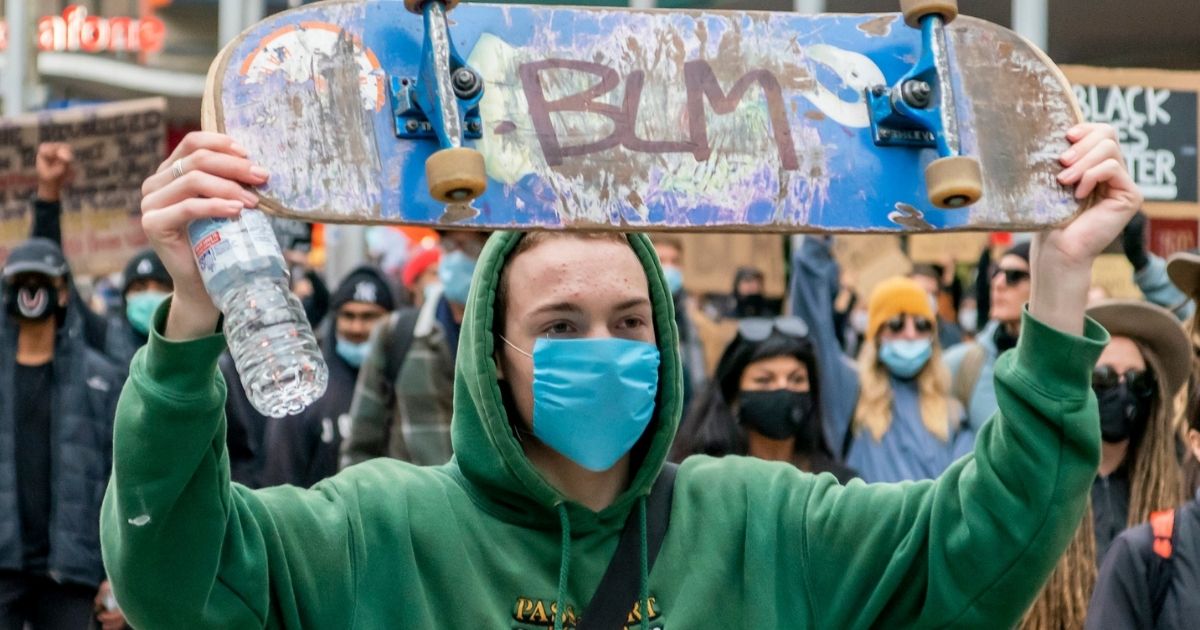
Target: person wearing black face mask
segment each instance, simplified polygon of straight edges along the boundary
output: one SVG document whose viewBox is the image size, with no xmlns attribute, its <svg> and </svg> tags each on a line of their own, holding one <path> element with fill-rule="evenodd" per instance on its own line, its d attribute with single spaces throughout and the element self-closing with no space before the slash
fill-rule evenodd
<svg viewBox="0 0 1200 630">
<path fill-rule="evenodd" d="M 1149 519 L 1152 512 L 1177 506 L 1184 501 L 1174 422 L 1176 397 L 1186 383 L 1190 372 L 1189 340 L 1172 312 L 1147 302 L 1131 300 L 1106 300 L 1091 306 L 1086 313 L 1108 331 L 1112 337 L 1093 371 L 1093 387 L 1098 403 L 1099 427 L 1102 439 L 1099 469 L 1091 490 L 1089 512 L 1076 532 L 1076 540 L 1068 548 L 1027 619 L 1034 618 L 1057 627 L 1077 627 L 1071 617 L 1085 607 L 1099 567 L 1118 535 L 1126 528 Z M 1101 620 L 1088 617 L 1089 628 Z M 1027 623 L 1025 627 L 1042 627 L 1037 623 Z"/>
<path fill-rule="evenodd" d="M 738 334 L 725 350 L 717 366 L 714 380 L 695 402 L 680 429 L 672 455 L 678 462 L 692 454 L 723 455 L 746 455 L 768 460 L 789 461 L 806 472 L 830 472 L 843 484 L 858 475 L 836 459 L 822 428 L 818 384 L 818 368 L 805 322 L 797 318 L 784 317 L 775 319 L 753 318 L 740 320 Z"/>
<path fill-rule="evenodd" d="M 1098 477 L 1092 495 L 1098 563 L 1117 534 L 1128 526 L 1144 521 L 1153 510 L 1178 504 L 1184 498 L 1178 494 L 1181 485 L 1173 418 L 1173 401 L 1189 377 L 1188 339 L 1171 313 L 1148 302 L 1109 300 L 1093 306 L 1087 312 L 1110 332 L 1112 340 L 1101 357 L 1093 375 L 1093 388 L 1097 396 L 1102 440 L 1102 451 Z"/>
<path fill-rule="evenodd" d="M 67 262 L 56 244 L 46 239 L 31 239 L 12 250 L 1 274 L 5 307 L 0 318 L 0 402 L 0 442 L 12 445 L 0 451 L 0 539 L 0 628 L 19 628 L 28 623 L 37 628 L 87 628 L 96 600 L 103 600 L 108 588 L 100 553 L 98 524 L 102 497 L 111 469 L 112 427 L 123 371 L 98 351 L 84 343 L 84 323 L 72 298 Z M 120 621 L 118 613 L 106 612 L 110 621 Z"/>
</svg>

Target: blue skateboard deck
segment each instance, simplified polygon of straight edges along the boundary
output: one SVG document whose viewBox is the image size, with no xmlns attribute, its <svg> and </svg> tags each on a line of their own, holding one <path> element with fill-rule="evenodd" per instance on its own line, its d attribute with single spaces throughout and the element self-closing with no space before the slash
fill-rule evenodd
<svg viewBox="0 0 1200 630">
<path fill-rule="evenodd" d="M 1070 189 L 1057 184 L 1058 156 L 1067 146 L 1065 130 L 1082 119 L 1067 80 L 1042 52 L 1009 30 L 964 16 L 946 25 L 946 44 L 962 153 L 980 160 L 984 197 L 972 206 L 951 210 L 935 209 L 927 198 L 924 169 L 938 155 L 934 149 L 875 146 L 864 92 L 876 84 L 892 85 L 911 68 L 921 51 L 921 32 L 906 26 L 899 14 L 820 14 L 675 10 L 670 11 L 464 4 L 447 13 L 452 44 L 483 80 L 480 138 L 464 142 L 483 154 L 488 182 L 486 193 L 468 204 L 440 204 L 428 193 L 423 164 L 439 143 L 398 137 L 393 86 L 418 76 L 424 24 L 398 0 L 350 0 L 312 4 L 262 20 L 231 42 L 211 66 L 203 126 L 233 136 L 272 176 L 260 192 L 265 211 L 302 220 L 503 229 L 740 230 L 791 232 L 857 232 L 1032 229 L 1067 221 L 1082 208 Z"/>
</svg>

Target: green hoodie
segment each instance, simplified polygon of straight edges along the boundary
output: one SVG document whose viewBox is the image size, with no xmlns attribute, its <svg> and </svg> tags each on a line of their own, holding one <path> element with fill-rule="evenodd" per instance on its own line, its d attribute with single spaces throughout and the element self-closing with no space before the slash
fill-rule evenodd
<svg viewBox="0 0 1200 630">
<path fill-rule="evenodd" d="M 444 466 L 423 468 L 388 459 L 370 460 L 306 490 L 284 487 L 253 491 L 230 482 L 223 410 L 225 386 L 215 366 L 225 340 L 217 335 L 177 344 L 160 337 L 167 307 L 160 309 L 151 342 L 135 357 L 117 416 L 113 476 L 102 511 L 103 554 L 115 593 L 132 625 L 139 628 L 549 628 L 561 597 L 566 627 L 572 626 L 592 595 L 614 552 L 623 521 L 648 492 L 666 456 L 680 417 L 681 385 L 670 298 L 647 238 L 630 237 L 649 279 L 662 362 L 657 415 L 635 450 L 633 482 L 611 507 L 596 513 L 563 498 L 526 459 L 506 417 L 495 373 L 492 306 L 501 266 L 520 236 L 498 233 L 482 253 L 463 326 L 455 381 L 454 460 Z M 1098 415 L 1089 377 L 1108 335 L 1089 320 L 1085 339 L 1061 334 L 1027 316 L 1018 349 L 997 362 L 996 387 L 1001 413 L 980 431 L 974 453 L 951 466 L 936 482 L 839 486 L 831 475 L 808 475 L 788 465 L 738 457 L 690 457 L 678 471 L 669 532 L 645 588 L 649 606 L 631 605 L 630 626 L 676 629 L 723 628 L 1011 627 L 1033 599 L 1076 529 L 1099 459 Z"/>
</svg>

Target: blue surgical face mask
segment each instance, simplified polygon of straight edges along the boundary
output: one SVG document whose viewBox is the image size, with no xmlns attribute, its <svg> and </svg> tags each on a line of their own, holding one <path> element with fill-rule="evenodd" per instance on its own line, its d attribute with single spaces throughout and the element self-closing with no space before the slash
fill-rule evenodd
<svg viewBox="0 0 1200 630">
<path fill-rule="evenodd" d="M 359 343 L 353 343 L 338 335 L 336 338 L 336 345 L 335 350 L 338 355 L 350 365 L 355 368 L 361 367 L 370 349 L 369 340 Z"/>
<path fill-rule="evenodd" d="M 879 357 L 893 375 L 903 379 L 910 379 L 916 376 L 928 362 L 932 355 L 932 339 L 912 340 L 906 340 L 900 339 L 884 342 L 881 347 Z"/>
<path fill-rule="evenodd" d="M 168 297 L 167 293 L 152 291 L 144 291 L 133 295 L 129 295 L 126 299 L 126 316 L 131 325 L 135 330 L 144 335 L 148 334 L 154 312 L 164 300 Z"/>
<path fill-rule="evenodd" d="M 533 434 L 545 444 L 587 470 L 598 472 L 610 469 L 633 447 L 647 427 L 654 413 L 660 355 L 658 348 L 651 343 L 615 338 L 555 339 L 540 338 L 536 341 L 532 355 L 518 348 L 504 338 L 504 342 L 533 361 Z"/>
<path fill-rule="evenodd" d="M 683 289 L 683 275 L 681 270 L 673 266 L 663 267 L 663 271 L 667 285 L 672 295 L 678 294 Z"/>
<path fill-rule="evenodd" d="M 476 260 L 469 257 L 461 251 L 455 251 L 443 256 L 439 263 L 438 275 L 443 287 L 443 295 L 449 301 L 456 304 L 466 304 L 469 293 L 471 281 L 476 265 Z"/>
</svg>

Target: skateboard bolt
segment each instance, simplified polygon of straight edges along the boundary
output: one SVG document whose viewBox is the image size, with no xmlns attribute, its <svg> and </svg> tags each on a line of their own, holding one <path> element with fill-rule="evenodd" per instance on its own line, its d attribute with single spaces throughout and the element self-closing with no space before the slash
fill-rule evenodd
<svg viewBox="0 0 1200 630">
<path fill-rule="evenodd" d="M 881 97 L 885 95 L 887 88 L 881 85 L 877 85 L 870 89 L 874 97 Z"/>
<path fill-rule="evenodd" d="M 452 78 L 454 89 L 457 97 L 461 99 L 469 99 L 475 96 L 479 92 L 480 86 L 479 78 L 473 71 L 468 68 L 463 67 L 454 72 Z"/>
<path fill-rule="evenodd" d="M 912 107 L 925 108 L 930 104 L 932 92 L 932 88 L 928 82 L 917 80 L 911 80 L 904 83 L 901 88 L 902 96 L 905 102 Z"/>
<path fill-rule="evenodd" d="M 481 130 L 481 126 L 479 122 L 475 121 L 472 121 L 467 124 L 467 128 L 469 132 L 474 133 L 479 133 Z"/>
<path fill-rule="evenodd" d="M 414 133 L 418 130 L 419 126 L 419 122 L 413 119 L 408 119 L 405 124 L 405 128 L 407 132 Z"/>
</svg>

